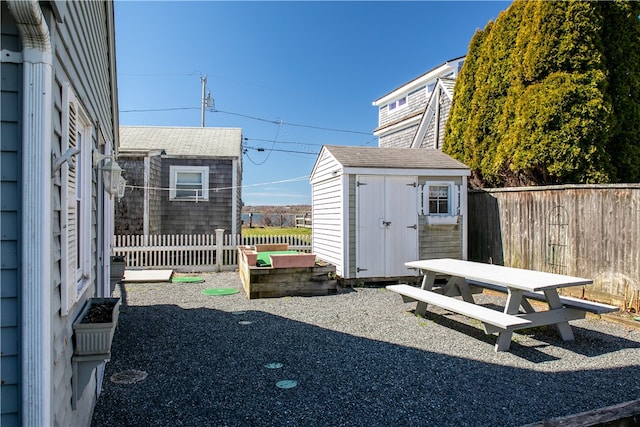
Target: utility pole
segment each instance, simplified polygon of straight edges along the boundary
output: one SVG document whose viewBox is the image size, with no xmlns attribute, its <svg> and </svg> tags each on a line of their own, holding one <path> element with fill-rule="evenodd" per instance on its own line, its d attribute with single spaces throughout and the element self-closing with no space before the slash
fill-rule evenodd
<svg viewBox="0 0 640 427">
<path fill-rule="evenodd" d="M 201 76 L 202 92 L 201 115 L 201 126 L 205 128 L 205 108 L 210 108 L 214 104 L 209 91 L 205 97 L 207 78 L 206 74 L 205 76 Z"/>
</svg>

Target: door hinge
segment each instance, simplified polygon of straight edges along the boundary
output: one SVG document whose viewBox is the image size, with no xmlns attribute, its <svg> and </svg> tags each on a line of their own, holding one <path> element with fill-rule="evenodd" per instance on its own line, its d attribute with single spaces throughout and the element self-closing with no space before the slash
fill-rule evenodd
<svg viewBox="0 0 640 427">
<path fill-rule="evenodd" d="M 415 224 L 411 226 L 406 226 L 406 228 L 411 228 L 417 230 L 417 224 Z"/>
<path fill-rule="evenodd" d="M 357 181 L 356 185 L 359 186 L 363 185 L 367 185 L 367 183 L 363 182 Z"/>
<path fill-rule="evenodd" d="M 365 269 L 357 267 L 356 270 L 358 273 L 362 271 L 368 271 L 368 269 Z"/>
<path fill-rule="evenodd" d="M 417 188 L 417 184 L 416 182 L 412 182 L 414 183 L 406 184 L 406 186 L 411 186 L 415 188 L 416 186 Z"/>
</svg>

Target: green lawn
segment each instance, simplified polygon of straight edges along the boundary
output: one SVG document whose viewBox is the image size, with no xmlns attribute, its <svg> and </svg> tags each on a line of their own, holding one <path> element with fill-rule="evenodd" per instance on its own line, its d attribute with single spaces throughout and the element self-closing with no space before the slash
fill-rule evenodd
<svg viewBox="0 0 640 427">
<path fill-rule="evenodd" d="M 247 236 L 283 236 L 287 235 L 302 236 L 311 236 L 311 228 L 279 227 L 255 227 L 251 228 L 247 227 L 242 227 L 242 235 L 246 237 Z"/>
</svg>

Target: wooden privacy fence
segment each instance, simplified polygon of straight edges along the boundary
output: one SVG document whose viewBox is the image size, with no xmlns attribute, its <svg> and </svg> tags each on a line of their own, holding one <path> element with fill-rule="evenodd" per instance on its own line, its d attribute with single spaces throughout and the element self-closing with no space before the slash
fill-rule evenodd
<svg viewBox="0 0 640 427">
<path fill-rule="evenodd" d="M 469 259 L 514 267 L 553 272 L 593 279 L 595 284 L 576 289 L 568 288 L 567 293 L 625 307 L 634 299 L 636 304 L 640 287 L 640 184 L 611 184 L 607 185 L 571 185 L 540 187 L 511 188 L 470 191 L 468 197 Z"/>
<path fill-rule="evenodd" d="M 237 245 L 249 245 L 275 243 L 288 243 L 291 249 L 309 253 L 311 249 L 310 235 L 265 236 L 247 236 L 224 234 L 224 230 L 216 230 L 216 234 L 198 235 L 124 235 L 114 236 L 112 244 L 113 256 L 124 256 L 126 268 L 168 268 L 185 271 L 224 271 L 235 270 L 238 264 L 237 253 Z"/>
</svg>

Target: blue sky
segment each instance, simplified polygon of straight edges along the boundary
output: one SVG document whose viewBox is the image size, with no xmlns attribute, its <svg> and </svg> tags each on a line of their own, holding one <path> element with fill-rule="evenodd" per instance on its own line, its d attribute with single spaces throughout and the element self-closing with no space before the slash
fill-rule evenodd
<svg viewBox="0 0 640 427">
<path fill-rule="evenodd" d="M 167 126 L 201 126 L 201 77 L 207 75 L 207 88 L 215 102 L 215 110 L 204 113 L 206 127 L 241 127 L 246 151 L 243 157 L 243 200 L 246 205 L 291 205 L 311 203 L 309 176 L 322 145 L 355 145 L 378 146 L 372 132 L 377 126 L 378 112 L 371 102 L 449 59 L 465 55 L 473 33 L 495 18 L 511 4 L 504 1 L 320 2 L 115 1 L 120 125 Z"/>
</svg>

